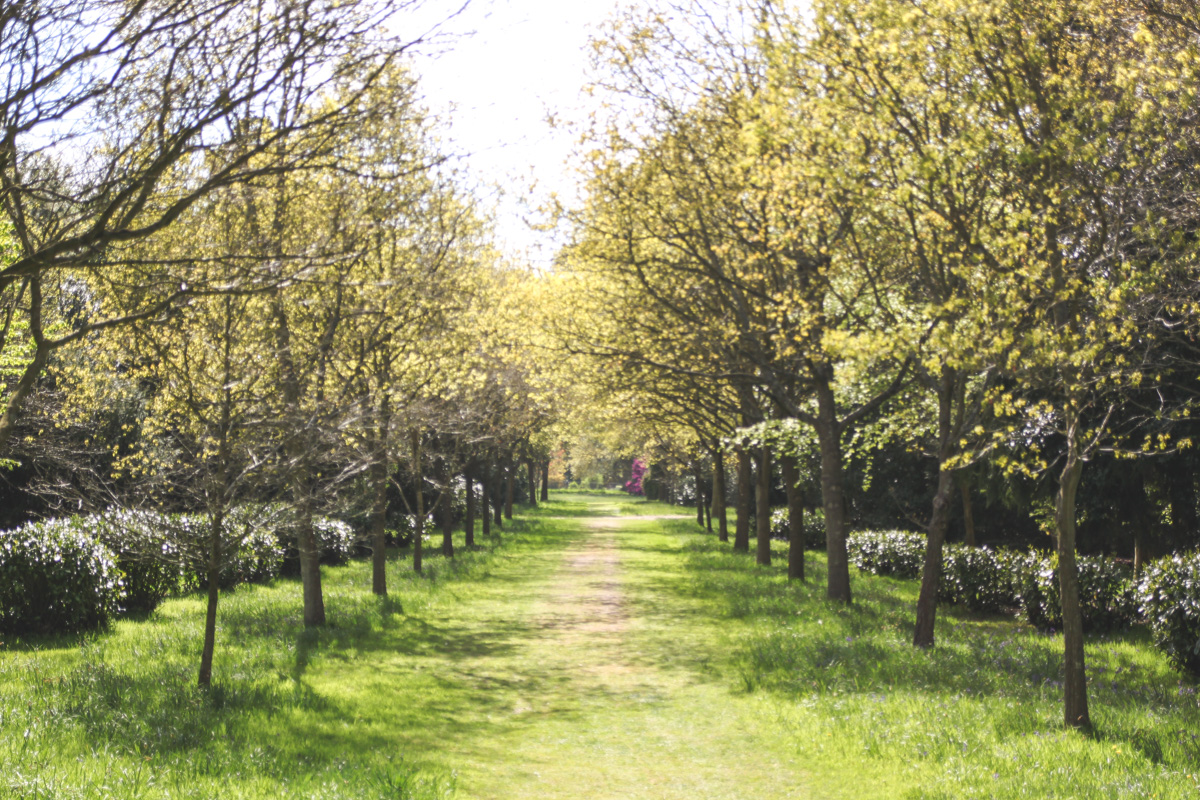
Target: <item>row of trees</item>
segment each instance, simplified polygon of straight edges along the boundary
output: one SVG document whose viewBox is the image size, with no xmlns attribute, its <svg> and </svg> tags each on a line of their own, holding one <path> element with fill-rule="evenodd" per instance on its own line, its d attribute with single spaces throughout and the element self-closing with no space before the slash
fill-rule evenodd
<svg viewBox="0 0 1200 800">
<path fill-rule="evenodd" d="M 326 622 L 314 515 L 359 515 L 368 525 L 374 553 L 374 592 L 387 594 L 386 545 L 398 512 L 414 518 L 413 567 L 420 572 L 426 516 L 442 520 L 444 555 L 452 556 L 450 502 L 457 476 L 465 476 L 469 545 L 482 489 L 484 530 L 505 504 L 511 517 L 516 468 L 549 460 L 538 435 L 551 411 L 534 373 L 537 361 L 508 302 L 525 291 L 523 273 L 505 265 L 490 245 L 488 226 L 464 181 L 441 151 L 404 54 L 422 40 L 402 40 L 385 31 L 403 26 L 396 3 L 214 0 L 148 3 L 38 0 L 0 11 L 0 56 L 8 79 L 0 97 L 0 191 L 6 247 L 0 269 L 0 340 L 5 408 L 0 424 L 0 456 L 67 510 L 115 505 L 205 512 L 209 602 L 200 683 L 210 682 L 221 564 L 243 534 L 224 522 L 239 505 L 282 503 L 288 508 L 300 563 L 305 624 Z"/>
<path fill-rule="evenodd" d="M 1077 496 L 1085 465 L 1112 454 L 1140 458 L 1176 451 L 1190 443 L 1196 355 L 1197 70 L 1200 20 L 1191 4 L 1169 0 L 901 0 L 820 0 L 806 16 L 769 1 L 732 8 L 695 4 L 644 18 L 624 17 L 598 42 L 599 88 L 613 98 L 612 112 L 587 133 L 590 195 L 572 218 L 576 238 L 563 255 L 562 287 L 580 324 L 562 326 L 568 347 L 595 362 L 592 385 L 712 459 L 717 483 L 724 481 L 723 444 L 733 442 L 740 485 L 749 486 L 754 458 L 765 483 L 772 455 L 781 465 L 793 510 L 810 452 L 820 486 L 829 561 L 828 597 L 849 604 L 851 588 L 846 546 L 846 448 L 885 443 L 921 451 L 937 463 L 914 644 L 932 646 L 940 559 L 958 474 L 975 464 L 1009 476 L 1046 475 L 1054 480 L 1054 524 L 1064 617 L 1066 723 L 1089 726 L 1076 568 Z M 769 560 L 766 485 L 758 486 L 758 558 Z M 741 493 L 735 548 L 748 550 L 749 493 Z"/>
</svg>

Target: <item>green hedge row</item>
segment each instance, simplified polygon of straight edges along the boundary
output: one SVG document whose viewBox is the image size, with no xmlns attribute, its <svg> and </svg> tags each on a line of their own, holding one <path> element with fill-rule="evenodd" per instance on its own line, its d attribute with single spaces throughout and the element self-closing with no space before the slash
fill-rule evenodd
<svg viewBox="0 0 1200 800">
<path fill-rule="evenodd" d="M 207 584 L 210 519 L 200 514 L 165 514 L 136 510 L 117 509 L 99 514 L 31 523 L 0 534 L 0 633 L 74 632 L 103 625 L 115 614 L 124 611 L 150 612 L 168 595 L 195 590 Z M 223 541 L 229 544 L 221 556 L 220 583 L 223 589 L 250 582 L 269 582 L 281 574 L 290 532 L 282 522 L 287 516 L 259 506 L 235 509 L 223 522 Z M 344 563 L 352 553 L 357 537 L 347 523 L 320 517 L 314 521 L 323 563 Z"/>
<path fill-rule="evenodd" d="M 1166 557 L 1149 566 L 1140 580 L 1135 580 L 1128 565 L 1107 558 L 1079 556 L 1078 572 L 1085 631 L 1097 632 L 1123 628 L 1141 620 L 1148 623 L 1158 645 L 1176 666 L 1200 676 L 1200 552 Z M 950 544 L 945 546 L 938 600 L 946 603 L 964 605 L 976 611 L 997 612 L 1018 609 L 1029 622 L 1040 630 L 1056 630 L 1062 627 L 1061 606 L 1056 557 L 1037 553 Z M 920 578 L 923 565 L 926 537 L 922 534 L 899 531 L 874 531 L 851 534 L 847 541 L 851 561 L 863 571 L 904 578 Z"/>
</svg>

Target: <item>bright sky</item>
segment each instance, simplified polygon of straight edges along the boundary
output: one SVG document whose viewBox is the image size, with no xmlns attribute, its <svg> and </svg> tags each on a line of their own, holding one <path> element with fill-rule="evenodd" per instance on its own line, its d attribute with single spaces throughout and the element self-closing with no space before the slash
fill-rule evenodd
<svg viewBox="0 0 1200 800">
<path fill-rule="evenodd" d="M 572 148 L 571 134 L 551 128 L 546 119 L 550 112 L 568 119 L 577 118 L 586 102 L 580 92 L 586 80 L 589 35 L 617 6 L 616 0 L 472 0 L 462 15 L 447 24 L 447 32 L 470 35 L 449 44 L 442 53 L 419 55 L 416 63 L 428 101 L 436 114 L 450 113 L 447 151 L 467 154 L 467 168 L 483 185 L 498 187 L 496 196 L 498 236 L 514 256 L 526 250 L 534 264 L 548 263 L 555 247 L 548 234 L 529 230 L 523 220 L 549 191 L 571 199 L 575 184 L 564 163 Z M 646 0 L 626 0 L 621 5 L 647 5 Z"/>
</svg>

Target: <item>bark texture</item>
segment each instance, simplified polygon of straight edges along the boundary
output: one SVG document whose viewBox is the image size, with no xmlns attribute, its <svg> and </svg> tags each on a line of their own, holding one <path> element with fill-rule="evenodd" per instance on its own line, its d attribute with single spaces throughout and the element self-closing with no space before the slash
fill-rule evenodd
<svg viewBox="0 0 1200 800">
<path fill-rule="evenodd" d="M 726 505 L 726 495 L 727 491 L 724 452 L 718 447 L 715 452 L 714 461 L 712 513 L 717 519 L 719 541 L 726 543 L 729 539 Z"/>
<path fill-rule="evenodd" d="M 756 513 L 756 564 L 767 566 L 771 564 L 771 521 L 770 506 L 771 462 L 770 449 L 764 446 L 758 449 L 758 461 L 755 481 Z"/>
<path fill-rule="evenodd" d="M 804 497 L 799 485 L 799 472 L 796 457 L 788 455 L 782 455 L 778 457 L 785 484 L 788 514 L 788 579 L 805 580 L 805 562 L 803 530 Z"/>
<path fill-rule="evenodd" d="M 737 456 L 738 481 L 737 504 L 737 513 L 734 542 L 733 548 L 734 552 L 749 553 L 749 525 L 753 500 L 752 456 L 745 448 L 738 448 L 736 452 Z"/>
</svg>

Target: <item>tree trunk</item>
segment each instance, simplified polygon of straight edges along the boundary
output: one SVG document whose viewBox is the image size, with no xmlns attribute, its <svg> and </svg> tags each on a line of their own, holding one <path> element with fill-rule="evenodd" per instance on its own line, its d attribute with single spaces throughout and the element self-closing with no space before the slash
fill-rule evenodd
<svg viewBox="0 0 1200 800">
<path fill-rule="evenodd" d="M 737 515 L 733 548 L 734 552 L 749 553 L 749 522 L 751 514 L 752 494 L 753 489 L 751 455 L 744 447 L 738 447 L 736 451 L 738 475 Z"/>
<path fill-rule="evenodd" d="M 493 464 L 491 501 L 492 507 L 492 515 L 495 526 L 499 529 L 503 527 L 503 488 L 505 484 L 504 470 L 501 462 L 498 461 Z"/>
<path fill-rule="evenodd" d="M 386 524 L 388 500 L 389 476 L 390 470 L 385 446 L 377 449 L 376 460 L 371 469 L 371 489 L 373 497 L 371 516 L 372 562 L 372 590 L 375 595 L 387 596 L 386 565 Z"/>
<path fill-rule="evenodd" d="M 538 503 L 537 494 L 538 472 L 536 463 L 532 458 L 528 462 L 528 483 L 529 505 L 533 508 L 538 508 Z"/>
<path fill-rule="evenodd" d="M 756 564 L 767 566 L 771 565 L 771 520 L 770 501 L 771 469 L 770 450 L 765 445 L 759 449 L 758 466 L 756 477 Z"/>
<path fill-rule="evenodd" d="M 304 624 L 307 628 L 325 625 L 325 616 L 318 549 L 312 525 L 312 473 L 306 438 L 301 436 L 299 430 L 290 430 L 287 445 L 288 456 L 296 471 L 292 477 L 294 505 L 297 516 L 296 538 L 301 570 Z M 302 425 L 301 388 L 299 373 L 291 347 L 290 322 L 280 289 L 276 288 L 272 296 L 272 315 L 275 321 L 276 361 L 280 369 L 282 400 L 293 425 Z"/>
<path fill-rule="evenodd" d="M 320 568 L 320 551 L 313 523 L 313 510 L 312 491 L 311 486 L 304 493 L 299 510 L 298 551 L 300 560 L 304 606 L 304 622 L 307 627 L 323 626 L 326 622 Z"/>
<path fill-rule="evenodd" d="M 541 499 L 544 503 L 549 501 L 549 475 L 550 463 L 548 459 L 542 463 L 541 476 Z"/>
<path fill-rule="evenodd" d="M 507 460 L 505 472 L 505 499 L 504 514 L 505 518 L 511 520 L 513 516 L 514 499 L 515 491 L 515 477 L 516 469 L 511 457 Z"/>
<path fill-rule="evenodd" d="M 213 661 L 214 657 L 216 624 L 219 593 L 220 570 L 222 555 L 223 512 L 219 510 L 213 517 L 210 535 L 209 561 L 207 570 L 208 592 L 203 643 L 198 680 L 199 687 L 207 688 L 211 685 Z"/>
<path fill-rule="evenodd" d="M 951 498 L 955 481 L 955 473 L 945 468 L 953 450 L 953 399 L 958 377 L 953 369 L 944 368 L 939 380 L 938 395 L 938 434 L 939 438 L 937 483 L 930 520 L 927 529 L 927 540 L 920 591 L 916 611 L 916 621 L 913 640 L 916 647 L 931 648 L 935 642 L 936 611 L 943 560 L 944 543 L 949 522 Z"/>
<path fill-rule="evenodd" d="M 959 484 L 963 512 L 965 543 L 967 547 L 978 547 L 977 543 L 970 488 L 970 480 L 965 473 L 960 473 Z"/>
<path fill-rule="evenodd" d="M 697 522 L 698 526 L 703 527 L 705 518 L 704 516 L 705 502 L 702 479 L 702 474 L 699 459 L 694 464 L 694 474 L 696 493 L 696 504 Z"/>
<path fill-rule="evenodd" d="M 0 458 L 7 458 L 11 454 L 13 433 L 25 403 L 36 387 L 39 379 L 48 362 L 51 350 L 43 335 L 41 276 L 36 274 L 27 279 L 30 292 L 29 321 L 28 333 L 35 342 L 33 357 L 25 367 L 15 389 L 10 391 L 2 413 L 0 413 Z M 18 305 L 24 293 L 23 287 L 15 298 Z"/>
<path fill-rule="evenodd" d="M 719 541 L 726 543 L 729 539 L 726 506 L 726 478 L 724 454 L 719 445 L 715 452 L 713 480 L 713 514 L 717 517 Z"/>
<path fill-rule="evenodd" d="M 488 538 L 491 533 L 492 511 L 493 465 L 490 460 L 485 460 L 482 464 L 481 474 L 480 503 L 482 530 L 483 537 Z"/>
<path fill-rule="evenodd" d="M 466 487 L 465 501 L 466 505 L 464 525 L 465 533 L 465 546 L 469 549 L 475 547 L 475 519 L 476 513 L 474 469 L 472 464 L 468 464 L 463 471 Z"/>
<path fill-rule="evenodd" d="M 818 439 L 821 459 L 821 484 L 827 543 L 828 575 L 827 598 L 847 604 L 852 603 L 845 524 L 845 509 L 843 467 L 840 445 L 840 428 L 836 415 L 836 403 L 831 384 L 826 380 L 817 382 L 818 415 L 815 426 Z"/>
<path fill-rule="evenodd" d="M 438 501 L 440 508 L 439 516 L 442 533 L 442 555 L 447 558 L 452 558 L 454 554 L 453 535 L 453 477 L 446 460 L 442 460 L 439 475 L 439 479 L 442 485 L 441 491 Z"/>
<path fill-rule="evenodd" d="M 412 434 L 412 450 L 416 513 L 415 517 L 413 547 L 413 567 L 415 572 L 421 574 L 423 567 L 423 541 L 425 518 L 422 463 L 420 436 L 419 432 L 415 431 Z"/>
<path fill-rule="evenodd" d="M 1076 496 L 1084 465 L 1078 451 L 1076 420 L 1068 418 L 1067 457 L 1060 477 L 1056 506 L 1058 537 L 1058 567 L 1062 608 L 1064 652 L 1064 721 L 1067 726 L 1089 730 L 1091 725 L 1088 707 L 1083 626 L 1076 559 Z"/>
<path fill-rule="evenodd" d="M 916 622 L 913 642 L 915 646 L 925 648 L 935 645 L 935 632 L 936 610 L 943 560 L 944 544 L 949 521 L 951 498 L 954 480 L 953 473 L 942 469 L 939 473 L 930 521 L 927 528 L 927 541 L 920 589 L 916 612 Z"/>
<path fill-rule="evenodd" d="M 778 459 L 781 467 L 785 484 L 788 510 L 788 579 L 805 580 L 805 560 L 803 534 L 803 524 L 804 500 L 803 493 L 799 487 L 799 470 L 796 458 L 790 455 L 781 455 Z"/>
</svg>

